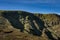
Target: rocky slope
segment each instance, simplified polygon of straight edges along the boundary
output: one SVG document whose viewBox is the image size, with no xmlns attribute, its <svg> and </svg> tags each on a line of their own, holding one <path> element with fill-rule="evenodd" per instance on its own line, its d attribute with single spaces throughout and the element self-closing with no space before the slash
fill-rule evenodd
<svg viewBox="0 0 60 40">
<path fill-rule="evenodd" d="M 0 11 L 0 40 L 58 40 L 60 39 L 60 15 L 54 14 L 33 14 L 28 12 L 20 11 Z M 42 38 L 43 38 L 44 39 L 42 39 Z"/>
</svg>

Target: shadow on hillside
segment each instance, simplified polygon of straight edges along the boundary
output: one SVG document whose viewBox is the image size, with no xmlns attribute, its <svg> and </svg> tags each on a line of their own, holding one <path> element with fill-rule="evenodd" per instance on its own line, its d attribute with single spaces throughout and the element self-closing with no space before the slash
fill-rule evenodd
<svg viewBox="0 0 60 40">
<path fill-rule="evenodd" d="M 21 33 L 22 31 L 23 33 L 24 27 L 19 21 L 19 16 L 18 12 L 14 11 L 15 12 L 10 11 L 6 12 L 8 11 L 4 12 L 3 11 L 3 16 L 8 19 L 11 24 L 14 28 L 20 29 Z"/>
<path fill-rule="evenodd" d="M 3 17 L 7 18 L 13 27 L 21 30 L 22 33 L 24 30 L 24 26 L 23 25 L 19 20 L 19 16 L 22 15 L 24 17 L 29 16 L 29 20 L 31 21 L 31 25 L 33 29 L 30 29 L 30 33 L 37 36 L 41 36 L 42 34 L 43 29 L 45 28 L 44 23 L 42 20 L 32 14 L 24 12 L 23 12 L 20 14 L 19 15 L 17 11 L 7 11 L 9 12 L 6 11 L 4 12 L 3 13 Z M 54 39 L 51 34 L 52 33 L 48 31 L 47 33 L 46 31 L 46 35 L 48 36 L 49 39 L 55 40 Z M 33 20 L 35 20 L 39 27 L 39 29 L 36 28 L 34 22 L 33 24 Z M 40 32 L 40 30 L 41 30 L 41 31 Z"/>
<path fill-rule="evenodd" d="M 21 12 L 23 13 L 19 15 L 25 16 L 23 17 L 29 16 L 28 20 L 29 19 L 31 23 L 31 25 L 33 29 L 30 29 L 30 33 L 32 33 L 34 35 L 41 36 L 42 32 L 42 31 L 45 27 L 44 26 L 44 22 L 33 14 L 31 13 L 25 12 Z M 33 20 L 35 20 L 39 27 L 39 28 L 38 30 L 33 22 Z M 40 32 L 40 30 L 41 30 L 41 31 Z"/>
<path fill-rule="evenodd" d="M 31 34 L 40 36 L 42 33 L 40 30 L 41 30 L 43 30 L 44 26 L 43 25 L 44 23 L 37 17 L 30 13 L 24 12 L 23 12 L 19 14 L 18 13 L 17 11 L 5 11 L 4 13 L 3 11 L 3 16 L 8 19 L 13 27 L 19 29 L 23 32 L 24 31 L 24 27 L 22 23 L 20 23 L 19 18 L 20 14 L 21 15 L 24 17 L 29 16 L 29 20 L 30 20 L 32 24 L 31 24 L 33 29 L 30 29 L 30 32 Z M 36 21 L 40 28 L 40 29 L 39 31 L 35 26 L 35 23 L 34 25 L 33 20 L 37 20 Z M 40 24 L 43 23 L 42 25 Z"/>
</svg>

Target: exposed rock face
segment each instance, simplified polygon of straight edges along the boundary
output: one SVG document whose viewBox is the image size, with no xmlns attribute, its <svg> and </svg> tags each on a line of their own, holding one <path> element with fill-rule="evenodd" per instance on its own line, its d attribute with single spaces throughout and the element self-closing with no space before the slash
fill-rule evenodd
<svg viewBox="0 0 60 40">
<path fill-rule="evenodd" d="M 26 40 L 34 40 L 33 38 L 35 38 L 34 36 L 36 36 L 37 37 L 36 40 L 59 40 L 60 39 L 60 18 L 59 15 L 56 15 L 56 14 L 32 14 L 32 13 L 24 12 L 24 11 L 5 11 L 0 13 L 0 35 L 4 36 L 5 35 L 6 36 L 6 35 L 10 35 L 9 37 L 13 35 L 16 36 L 16 35 L 20 35 L 23 34 L 27 36 L 30 36 L 31 39 L 26 39 Z M 16 40 L 20 40 L 19 38 L 20 38 L 20 36 Z M 24 40 L 25 40 L 25 38 L 24 37 L 22 37 L 22 39 L 21 40 L 23 40 L 23 38 L 24 38 Z M 32 35 L 33 35 L 33 38 L 31 38 Z M 10 39 L 13 40 L 13 38 Z M 43 39 L 41 39 L 42 37 Z M 2 37 L 2 38 L 5 39 Z M 2 32 L 2 34 L 1 33 Z M 23 32 L 21 33 L 21 32 Z M 9 40 L 7 39 L 7 40 Z M 3 34 L 3 35 L 2 34 Z M 22 35 L 23 36 L 23 35 Z M 37 36 L 38 36 L 38 37 Z"/>
</svg>

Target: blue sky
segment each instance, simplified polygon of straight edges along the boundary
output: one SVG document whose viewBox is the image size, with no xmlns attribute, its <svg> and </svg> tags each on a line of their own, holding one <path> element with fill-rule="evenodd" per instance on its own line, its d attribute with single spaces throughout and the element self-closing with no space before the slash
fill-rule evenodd
<svg viewBox="0 0 60 40">
<path fill-rule="evenodd" d="M 34 12 L 35 14 L 35 12 L 40 13 L 58 13 L 59 15 L 60 11 L 60 0 L 0 0 L 0 10 L 21 10 L 30 12 Z"/>
</svg>

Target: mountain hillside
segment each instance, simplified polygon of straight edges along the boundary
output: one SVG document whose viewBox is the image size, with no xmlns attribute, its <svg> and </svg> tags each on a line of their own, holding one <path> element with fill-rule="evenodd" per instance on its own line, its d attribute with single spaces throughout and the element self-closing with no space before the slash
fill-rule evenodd
<svg viewBox="0 0 60 40">
<path fill-rule="evenodd" d="M 54 14 L 35 14 L 23 11 L 0 11 L 0 40 L 59 40 L 60 38 L 60 15 Z"/>
</svg>

